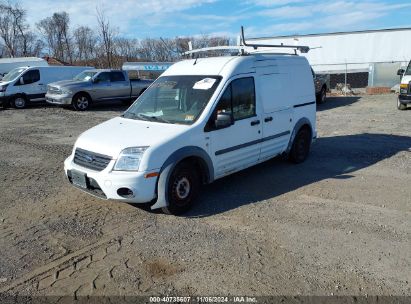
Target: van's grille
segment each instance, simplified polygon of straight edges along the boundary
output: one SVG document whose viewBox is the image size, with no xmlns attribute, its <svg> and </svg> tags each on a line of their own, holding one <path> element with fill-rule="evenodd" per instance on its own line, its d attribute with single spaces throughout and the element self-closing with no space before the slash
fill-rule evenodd
<svg viewBox="0 0 411 304">
<path fill-rule="evenodd" d="M 74 163 L 75 163 L 83 167 L 94 170 L 99 171 L 101 171 L 105 169 L 111 160 L 111 157 L 104 155 L 99 154 L 78 148 L 75 150 Z"/>
</svg>

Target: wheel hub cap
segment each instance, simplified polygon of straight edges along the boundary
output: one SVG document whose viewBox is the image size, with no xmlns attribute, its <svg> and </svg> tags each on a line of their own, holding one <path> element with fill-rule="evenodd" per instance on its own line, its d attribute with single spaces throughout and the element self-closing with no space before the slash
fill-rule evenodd
<svg viewBox="0 0 411 304">
<path fill-rule="evenodd" d="M 82 97 L 78 99 L 78 106 L 80 109 L 84 109 L 87 108 L 88 104 L 88 101 L 86 97 Z"/>
<path fill-rule="evenodd" d="M 183 199 L 187 198 L 190 192 L 190 183 L 188 179 L 184 177 L 183 177 L 176 182 L 175 186 L 176 194 L 179 199 Z"/>
<path fill-rule="evenodd" d="M 15 101 L 16 108 L 17 107 L 23 107 L 25 103 L 24 99 L 22 98 L 17 98 Z"/>
</svg>

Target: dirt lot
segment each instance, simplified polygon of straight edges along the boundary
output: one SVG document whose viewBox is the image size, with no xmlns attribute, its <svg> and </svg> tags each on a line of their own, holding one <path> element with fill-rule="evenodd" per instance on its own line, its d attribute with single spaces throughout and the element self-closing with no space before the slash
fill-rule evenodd
<svg viewBox="0 0 411 304">
<path fill-rule="evenodd" d="M 63 176 L 63 160 L 70 154 L 74 141 L 81 132 L 107 119 L 119 115 L 125 108 L 121 106 L 99 106 L 86 113 L 78 113 L 67 109 L 39 106 L 23 110 L 0 110 L 0 292 L 24 295 L 154 295 L 161 294 L 202 295 L 411 295 L 411 111 L 398 111 L 395 107 L 395 95 L 330 98 L 326 104 L 318 107 L 318 125 L 319 137 L 308 160 L 300 165 L 292 165 L 280 159 L 275 159 L 216 182 L 206 187 L 194 209 L 186 217 L 175 217 L 146 211 L 127 204 L 96 199 L 70 186 Z"/>
</svg>

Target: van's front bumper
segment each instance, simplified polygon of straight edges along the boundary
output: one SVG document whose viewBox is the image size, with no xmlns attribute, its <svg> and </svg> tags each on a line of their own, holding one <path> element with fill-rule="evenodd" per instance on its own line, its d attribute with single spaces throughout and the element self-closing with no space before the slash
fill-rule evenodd
<svg viewBox="0 0 411 304">
<path fill-rule="evenodd" d="M 52 104 L 66 105 L 70 105 L 72 102 L 72 96 L 71 96 L 67 94 L 53 94 L 47 93 L 45 96 L 46 102 Z"/>
<path fill-rule="evenodd" d="M 115 160 L 112 160 L 107 167 L 107 168 L 99 172 L 82 167 L 74 163 L 72 155 L 64 161 L 64 171 L 70 183 L 77 188 L 97 197 L 105 199 L 111 199 L 118 200 L 130 203 L 146 203 L 151 201 L 156 198 L 156 189 L 157 177 L 146 178 L 145 175 L 148 172 L 135 172 L 113 171 L 111 169 L 114 165 Z M 73 176 L 75 177 L 79 175 L 85 177 L 85 184 L 79 187 L 79 183 L 73 180 Z"/>
<path fill-rule="evenodd" d="M 399 96 L 398 94 L 398 96 L 400 103 L 405 104 L 411 104 L 411 95 L 400 94 Z"/>
</svg>

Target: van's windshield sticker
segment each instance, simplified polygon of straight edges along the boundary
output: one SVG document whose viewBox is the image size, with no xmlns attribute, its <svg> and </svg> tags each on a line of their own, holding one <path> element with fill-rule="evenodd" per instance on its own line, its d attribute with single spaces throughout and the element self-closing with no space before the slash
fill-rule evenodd
<svg viewBox="0 0 411 304">
<path fill-rule="evenodd" d="M 185 117 L 185 121 L 193 121 L 194 119 L 194 115 L 186 115 Z"/>
<path fill-rule="evenodd" d="M 212 78 L 205 78 L 199 81 L 194 84 L 193 89 L 205 90 L 209 90 L 213 85 L 215 83 L 216 79 Z"/>
</svg>

